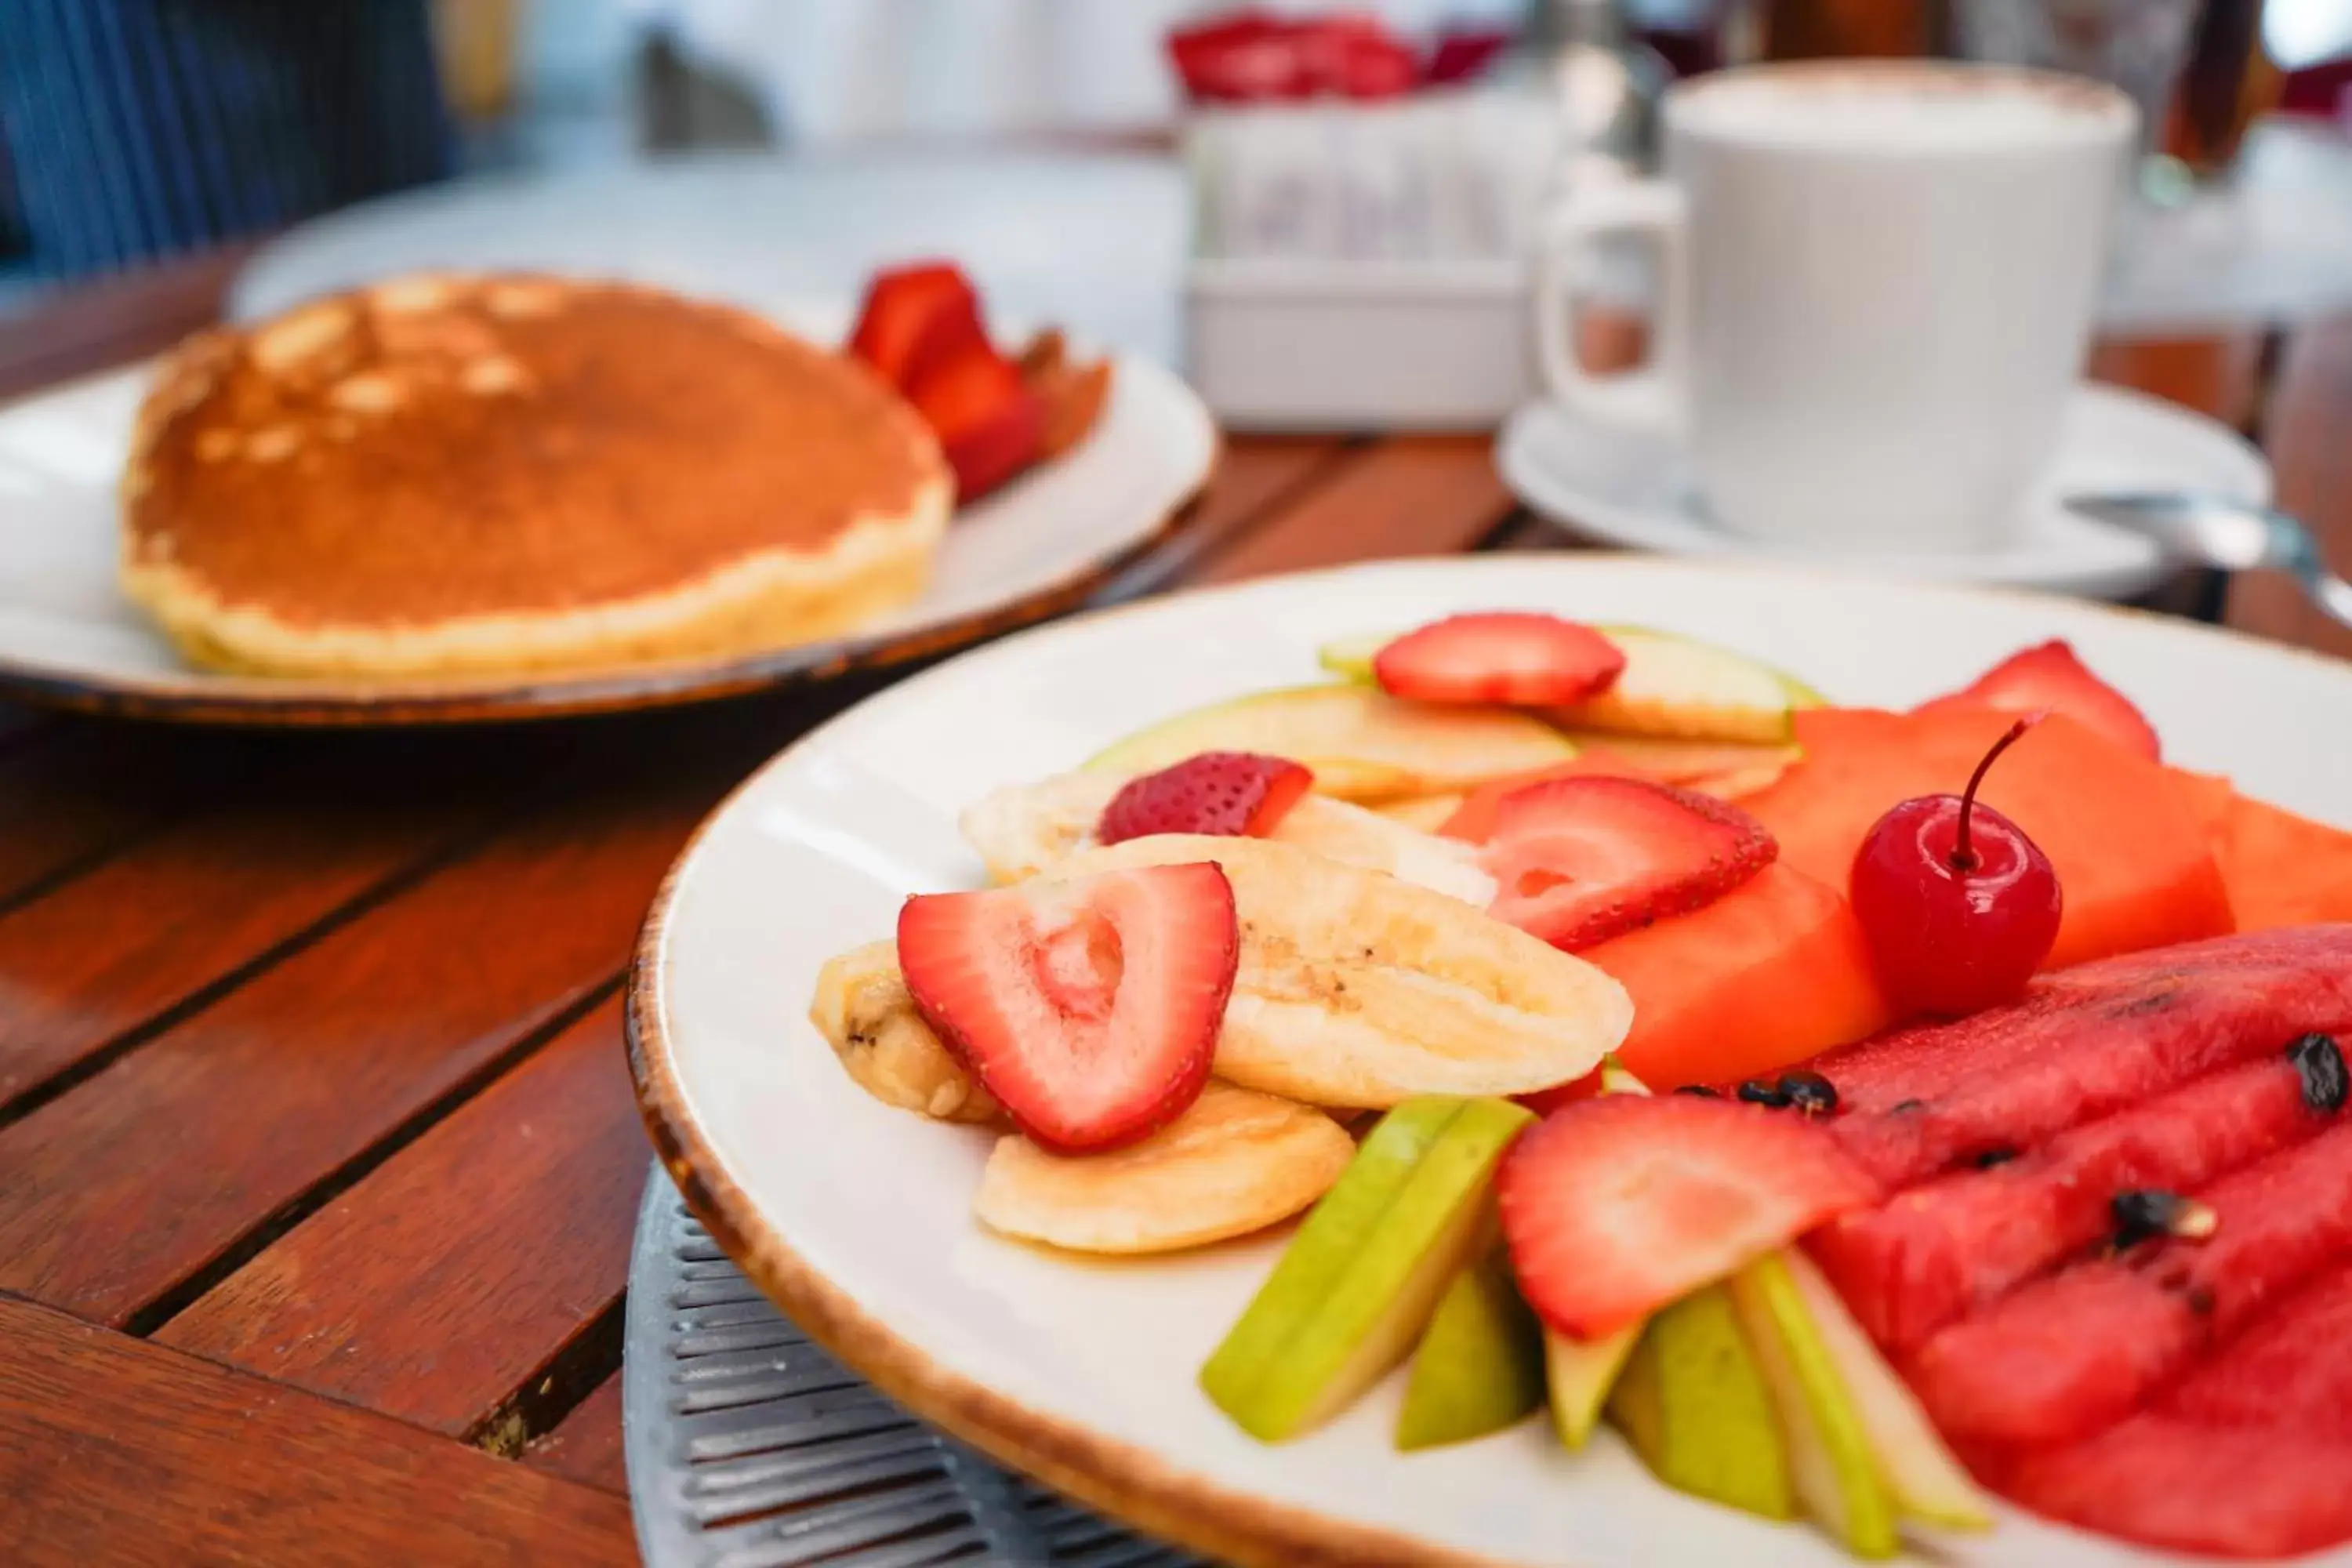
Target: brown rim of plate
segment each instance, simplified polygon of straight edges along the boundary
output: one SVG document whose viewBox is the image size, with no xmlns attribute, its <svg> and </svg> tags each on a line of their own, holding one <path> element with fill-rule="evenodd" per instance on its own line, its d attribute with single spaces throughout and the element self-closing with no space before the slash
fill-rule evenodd
<svg viewBox="0 0 2352 1568">
<path fill-rule="evenodd" d="M 625 1039 L 642 1120 L 659 1159 L 691 1211 L 751 1279 L 807 1334 L 904 1407 L 984 1453 L 1079 1500 L 1171 1542 L 1240 1564 L 1350 1568 L 1510 1568 L 1507 1564 L 1223 1488 L 1139 1447 L 1020 1404 L 940 1365 L 875 1317 L 794 1252 L 731 1179 L 687 1110 L 653 982 L 681 874 L 721 816 L 779 761 L 855 712 L 861 703 L 798 737 L 734 787 L 702 820 L 664 876 L 640 932 L 625 988 Z M 1907 584 L 1934 594 L 2011 601 L 2060 603 L 2125 621 L 2162 622 L 2180 630 L 2345 670 L 2347 660 L 2160 612 L 1999 586 Z M 1719 575 L 1728 573 L 1870 585 L 1872 579 L 1773 564 L 1713 565 L 1630 551 L 1575 551 L 1552 557 L 1561 562 L 1634 561 Z M 1403 563 L 1401 557 L 1286 575 L 1310 576 Z M 1175 595 L 1176 598 L 1245 591 L 1270 578 Z M 1136 604 L 1105 607 L 1103 616 L 1147 607 Z M 1425 557 L 1429 561 L 1486 559 L 1477 554 Z"/>
<path fill-rule="evenodd" d="M 298 729 L 437 726 L 517 721 L 649 710 L 814 684 L 853 673 L 882 669 L 929 658 L 1034 625 L 1075 608 L 1109 582 L 1178 540 L 1197 515 L 1223 446 L 1218 442 L 1203 472 L 1148 534 L 1049 584 L 985 609 L 884 637 L 827 639 L 729 659 L 668 664 L 584 675 L 549 672 L 504 683 L 442 687 L 296 682 L 257 677 L 210 676 L 204 689 L 131 680 L 104 682 L 0 664 L 0 697 L 48 708 L 142 721 L 206 725 Z"/>
</svg>

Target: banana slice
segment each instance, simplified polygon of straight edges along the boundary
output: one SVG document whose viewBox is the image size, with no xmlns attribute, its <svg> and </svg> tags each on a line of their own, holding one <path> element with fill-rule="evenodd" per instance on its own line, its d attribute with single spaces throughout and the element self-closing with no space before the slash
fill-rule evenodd
<svg viewBox="0 0 2352 1568">
<path fill-rule="evenodd" d="M 961 815 L 960 827 L 997 883 L 1024 880 L 1080 852 L 1097 847 L 1094 827 L 1128 774 L 1079 773 L 993 791 Z M 1312 793 L 1301 798 L 1277 825 L 1271 839 L 1301 846 L 1330 858 L 1392 875 L 1484 908 L 1496 889 L 1491 876 L 1477 864 L 1475 847 L 1411 827 L 1377 812 Z"/>
<path fill-rule="evenodd" d="M 1080 852 L 1044 874 L 1056 879 L 1139 865 L 1213 861 L 1223 867 L 1234 890 L 1243 936 L 1238 969 L 1215 1051 L 1217 1076 L 1242 1086 L 1325 1107 L 1386 1108 L 1418 1094 L 1509 1095 L 1553 1086 L 1583 1075 L 1621 1042 L 1632 1022 L 1632 1003 L 1620 984 L 1594 967 L 1454 899 L 1290 845 L 1252 838 L 1159 836 Z"/>
<path fill-rule="evenodd" d="M 1409 827 L 1433 834 L 1457 811 L 1465 797 L 1464 793 L 1444 793 L 1408 797 L 1378 805 L 1370 808 L 1381 816 Z"/>
<path fill-rule="evenodd" d="M 981 857 L 992 881 L 1002 884 L 1022 880 L 1096 843 L 1096 827 L 1106 807 L 1132 775 L 1118 773 L 1078 772 L 993 790 L 960 814 L 959 826 L 965 839 Z"/>
<path fill-rule="evenodd" d="M 1458 900 L 1482 910 L 1491 903 L 1496 889 L 1493 876 L 1479 864 L 1477 847 L 1407 826 L 1377 810 L 1311 795 L 1302 799 L 1278 824 L 1269 841 L 1292 845 L 1347 865 L 1379 871 Z"/>
<path fill-rule="evenodd" d="M 917 1010 L 900 971 L 894 942 L 886 939 L 830 959 L 820 971 L 809 1016 L 856 1082 L 883 1102 L 938 1120 L 986 1123 L 1001 1118 L 1001 1109 L 986 1089 L 963 1071 Z"/>
<path fill-rule="evenodd" d="M 1138 1144 L 1107 1153 L 1071 1158 L 1050 1154 L 1017 1134 L 998 1141 L 983 1171 L 974 1206 L 979 1220 L 1000 1233 L 1078 1251 L 1123 1255 L 1169 1251 L 1243 1235 L 1279 1222 L 1315 1202 L 1335 1183 L 1356 1152 L 1352 1139 L 1333 1119 L 1312 1108 L 1213 1081 L 1181 1117 Z"/>
</svg>

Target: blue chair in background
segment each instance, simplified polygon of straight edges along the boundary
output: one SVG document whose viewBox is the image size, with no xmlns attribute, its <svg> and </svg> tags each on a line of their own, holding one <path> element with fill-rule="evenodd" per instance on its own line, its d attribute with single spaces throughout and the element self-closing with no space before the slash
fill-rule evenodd
<svg viewBox="0 0 2352 1568">
<path fill-rule="evenodd" d="M 47 278 L 77 278 L 278 227 L 346 204 L 444 177 L 456 165 L 456 134 L 444 103 L 425 0 L 0 0 L 0 262 Z"/>
</svg>

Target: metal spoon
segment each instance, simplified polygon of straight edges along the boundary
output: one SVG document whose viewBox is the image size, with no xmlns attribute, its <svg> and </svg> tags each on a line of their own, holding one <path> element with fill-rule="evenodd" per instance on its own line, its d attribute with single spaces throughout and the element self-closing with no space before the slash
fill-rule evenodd
<svg viewBox="0 0 2352 1568">
<path fill-rule="evenodd" d="M 2330 571 L 2315 540 L 2302 522 L 2281 511 L 2202 495 L 2184 493 L 2127 493 L 2066 497 L 2063 504 L 2076 512 L 2147 536 L 2176 559 L 2231 571 L 2266 569 L 2284 572 L 2296 579 L 2311 600 L 2337 623 L 2352 627 L 2352 584 Z"/>
</svg>

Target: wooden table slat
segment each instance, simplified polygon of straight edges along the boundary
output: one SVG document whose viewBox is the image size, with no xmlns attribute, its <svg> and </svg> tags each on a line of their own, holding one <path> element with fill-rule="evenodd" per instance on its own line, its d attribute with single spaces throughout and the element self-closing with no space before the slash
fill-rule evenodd
<svg viewBox="0 0 2352 1568">
<path fill-rule="evenodd" d="M 377 1568 L 385 1563 L 627 1565 L 637 1561 L 625 1499 L 472 1449 L 395 1421 L 88 1325 L 28 1303 L 0 1299 L 0 1515 L 13 1563 L 73 1568 L 301 1563 L 312 1568 Z"/>
<path fill-rule="evenodd" d="M 2336 572 L 2352 574 L 2352 317 L 2304 331 L 2287 353 L 2268 416 L 2267 447 L 2275 469 L 2277 503 L 2313 528 Z M 2352 635 L 2311 605 L 2291 580 L 2274 574 L 2245 574 L 2232 581 L 2229 597 L 2228 623 L 2242 629 L 2343 657 L 2352 657 Z"/>
<path fill-rule="evenodd" d="M 0 1188 L 0 1287 L 117 1325 L 163 1308 L 205 1269 L 454 1093 L 618 976 L 658 877 L 717 791 L 698 779 L 692 786 L 603 792 L 586 802 L 553 803 L 525 825 L 322 939 L 0 1133 L 0 1169 L 18 1173 Z"/>
<path fill-rule="evenodd" d="M 1213 478 L 1176 541 L 1118 577 L 1099 597 L 1104 603 L 1131 598 L 1144 592 L 1179 583 L 1196 563 L 1231 546 L 1255 528 L 1278 517 L 1296 499 L 1344 462 L 1349 447 L 1341 438 L 1325 437 L 1273 437 L 1224 446 Z"/>
<path fill-rule="evenodd" d="M 34 732 L 0 740 L 0 908 L 21 902 L 182 813 L 202 806 L 246 766 L 246 752 L 224 736 L 182 732 L 163 736 L 81 719 L 53 720 Z"/>
<path fill-rule="evenodd" d="M 1358 560 L 1454 552 L 1471 548 L 1505 523 L 1516 510 L 1516 503 L 1494 469 L 1491 437 L 1401 437 L 1349 451 L 1346 462 L 1310 488 L 1278 516 L 1253 530 L 1232 548 L 1210 556 L 1193 582 L 1223 583 Z"/>
<path fill-rule="evenodd" d="M 486 827 L 485 812 L 472 801 L 422 800 L 390 778 L 361 782 L 313 768 L 303 768 L 150 837 L 47 896 L 0 917 L 0 1121 L 20 1114 L 24 1092 L 112 1043 L 300 937 L 320 922 Z"/>
<path fill-rule="evenodd" d="M 627 1481 L 623 1431 L 622 1375 L 616 1372 L 581 1402 L 560 1425 L 530 1445 L 520 1457 L 524 1464 L 604 1489 L 625 1495 Z"/>
<path fill-rule="evenodd" d="M 604 1004 L 159 1329 L 156 1341 L 460 1437 L 473 1434 L 592 1322 L 615 1307 L 625 1285 L 631 1229 L 647 1167 L 646 1145 L 621 1045 L 618 1000 Z"/>
</svg>

